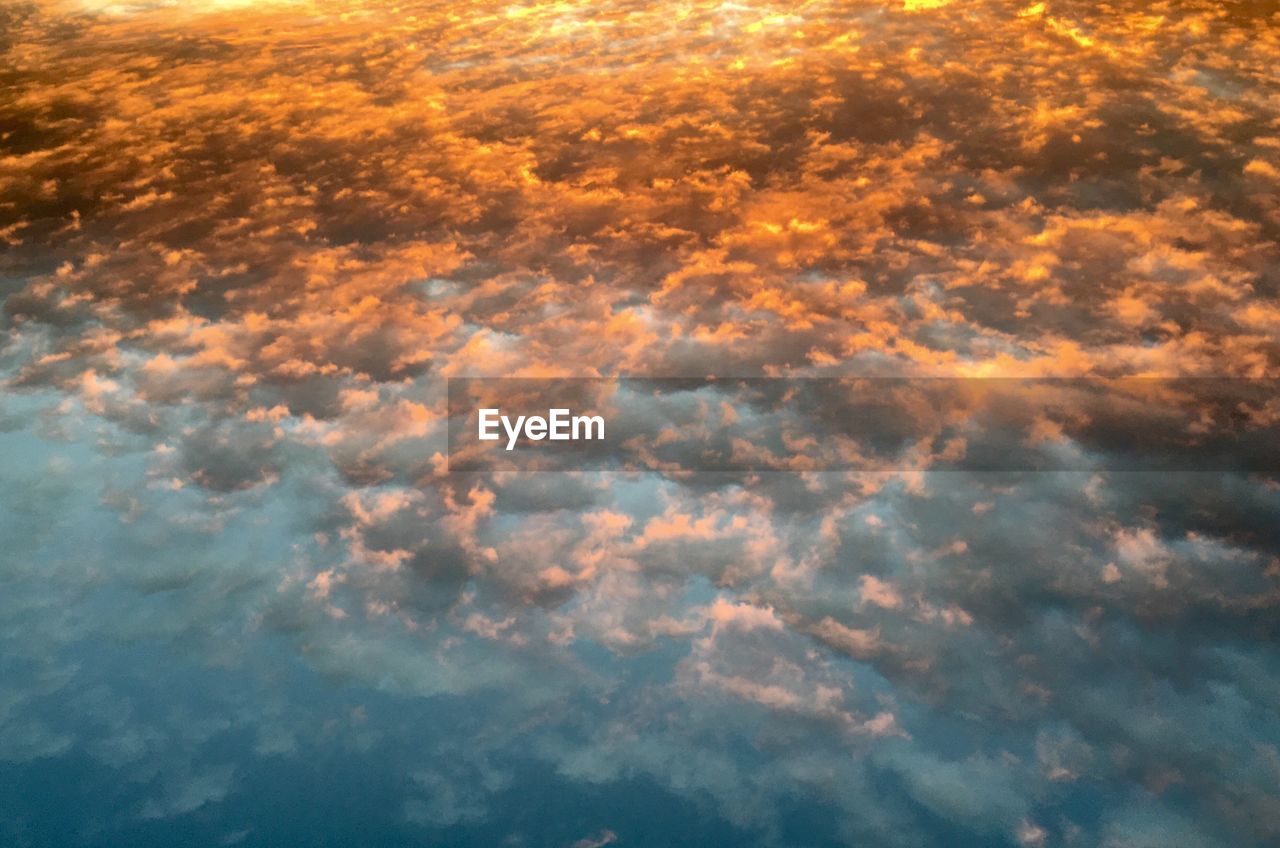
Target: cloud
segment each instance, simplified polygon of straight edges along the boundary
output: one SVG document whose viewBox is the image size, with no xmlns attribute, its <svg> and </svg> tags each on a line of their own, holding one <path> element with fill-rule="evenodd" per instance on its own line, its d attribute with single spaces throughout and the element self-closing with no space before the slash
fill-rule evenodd
<svg viewBox="0 0 1280 848">
<path fill-rule="evenodd" d="M 395 795 L 372 826 L 494 843 L 536 774 L 564 781 L 601 812 L 529 835 L 559 844 L 643 841 L 618 812 L 640 781 L 757 843 L 1267 845 L 1277 840 L 1276 603 L 1280 602 L 1276 486 L 1263 474 L 819 472 L 688 473 L 701 438 L 737 428 L 722 448 L 779 463 L 852 408 L 826 403 L 828 419 L 796 420 L 794 405 L 685 393 L 649 415 L 679 417 L 652 473 L 447 473 L 446 378 L 463 376 L 1120 377 L 1276 378 L 1276 103 L 1269 74 L 1280 46 L 1267 4 L 1030 3 L 596 4 L 40 3 L 5 10 L 8 83 L 0 103 L 0 225 L 3 308 L 0 523 L 5 694 L 0 697 L 0 759 L 19 776 L 64 766 L 115 809 L 85 813 L 76 833 L 117 843 L 146 841 L 129 828 L 212 822 L 210 842 L 245 831 L 241 812 L 294 762 L 364 764 L 344 778 Z M 927 397 L 904 392 L 873 429 L 928 461 L 1037 448 L 1065 464 L 1171 438 L 1156 412 L 1212 413 L 1204 396 L 1152 390 L 1104 409 L 1053 398 L 1071 411 L 993 435 L 943 434 Z M 38 832 L 42 804 L 24 796 L 2 810 L 6 837 Z M 1275 417 L 1265 402 L 1228 411 L 1261 423 Z M 951 428 L 967 426 L 964 405 L 941 407 Z M 856 459 L 862 447 L 842 441 L 827 459 Z M 751 439 L 774 423 L 787 443 Z"/>
</svg>

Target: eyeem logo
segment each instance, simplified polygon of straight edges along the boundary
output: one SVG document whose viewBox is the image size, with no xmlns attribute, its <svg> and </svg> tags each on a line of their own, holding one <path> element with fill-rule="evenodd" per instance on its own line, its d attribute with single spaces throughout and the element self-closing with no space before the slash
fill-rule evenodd
<svg viewBox="0 0 1280 848">
<path fill-rule="evenodd" d="M 532 441 L 547 439 L 554 441 L 604 440 L 604 419 L 600 416 L 573 415 L 568 408 L 550 408 L 546 417 L 536 415 L 515 417 L 514 421 L 496 408 L 479 409 L 478 426 L 478 438 L 483 441 L 498 441 L 502 437 L 498 431 L 500 425 L 507 437 L 506 451 L 513 450 L 521 435 Z"/>
<path fill-rule="evenodd" d="M 1280 473 L 1280 416 L 1275 415 L 1280 379 L 1167 378 L 982 378 L 978 379 L 882 377 L 785 378 L 449 378 L 446 467 L 451 471 L 613 471 L 704 472 L 915 471 L 1018 472 L 1061 471 Z M 509 415 L 510 410 L 527 410 L 537 415 Z"/>
</svg>

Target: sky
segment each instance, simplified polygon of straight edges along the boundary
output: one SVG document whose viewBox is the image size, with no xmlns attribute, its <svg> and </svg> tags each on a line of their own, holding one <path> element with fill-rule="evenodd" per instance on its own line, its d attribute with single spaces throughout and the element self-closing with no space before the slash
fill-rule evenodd
<svg viewBox="0 0 1280 848">
<path fill-rule="evenodd" d="M 996 0 L 465 3 L 302 0 L 9 0 L 0 18 L 0 846 L 872 846 L 876 848 L 1251 848 L 1280 842 L 1280 466 L 1131 472 L 1114 454 L 1170 431 L 1193 446 L 1223 424 L 1203 393 L 1254 386 L 1231 419 L 1275 431 L 1280 358 L 1280 14 L 1271 2 Z M 761 409 L 692 400 L 662 462 L 639 470 L 449 470 L 449 379 L 508 378 L 887 378 L 972 386 L 977 378 L 1144 380 L 1148 390 L 1086 413 L 1052 393 L 1029 433 L 996 430 L 991 451 L 1054 450 L 1057 470 L 936 469 L 967 442 L 920 436 L 909 461 L 872 471 L 841 462 L 797 463 L 758 453 L 736 473 L 697 466 L 708 431 L 755 421 Z M 781 408 L 782 451 L 802 451 L 810 413 Z M 893 396 L 894 420 L 908 430 L 925 419 L 917 398 Z"/>
</svg>

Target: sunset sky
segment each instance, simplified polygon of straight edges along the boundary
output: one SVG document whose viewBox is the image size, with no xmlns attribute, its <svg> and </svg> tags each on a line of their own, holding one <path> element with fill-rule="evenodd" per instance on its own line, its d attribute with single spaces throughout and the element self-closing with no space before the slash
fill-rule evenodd
<svg viewBox="0 0 1280 848">
<path fill-rule="evenodd" d="M 1207 378 L 1196 386 L 1266 386 L 1280 374 L 1280 11 L 1272 0 L 661 2 L 347 2 L 272 0 L 0 0 L 0 846 L 866 846 L 870 848 L 1257 848 L 1280 844 L 1280 473 L 1126 472 L 1109 452 L 1183 420 L 1189 445 L 1219 426 L 1200 396 L 1153 379 L 1102 425 L 1062 400 L 1007 450 L 1048 444 L 1065 470 L 1033 473 L 928 470 L 966 447 L 958 440 L 918 443 L 911 463 L 875 473 L 770 460 L 771 473 L 711 474 L 696 465 L 709 430 L 739 424 L 743 410 L 705 400 L 667 444 L 676 459 L 650 471 L 450 472 L 446 397 L 449 378 L 948 378 Z M 1259 427 L 1280 423 L 1280 397 L 1255 394 L 1233 413 Z M 802 451 L 808 418 L 793 411 L 784 448 Z M 920 424 L 921 410 L 900 399 L 902 427 Z"/>
</svg>

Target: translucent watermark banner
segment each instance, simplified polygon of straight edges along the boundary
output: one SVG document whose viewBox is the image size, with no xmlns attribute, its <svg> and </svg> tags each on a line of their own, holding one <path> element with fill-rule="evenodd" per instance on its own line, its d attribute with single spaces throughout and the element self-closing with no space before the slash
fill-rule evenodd
<svg viewBox="0 0 1280 848">
<path fill-rule="evenodd" d="M 572 378 L 566 379 L 454 378 L 448 384 L 448 462 L 450 471 L 582 471 L 595 470 L 684 472 L 919 471 L 1199 471 L 1254 473 L 1280 473 L 1280 380 L 1229 378 L 975 378 Z"/>
</svg>

